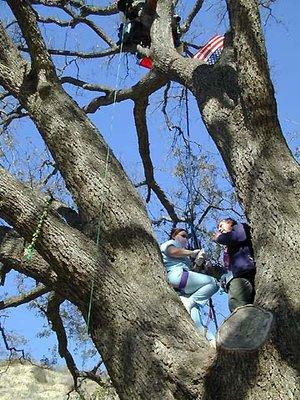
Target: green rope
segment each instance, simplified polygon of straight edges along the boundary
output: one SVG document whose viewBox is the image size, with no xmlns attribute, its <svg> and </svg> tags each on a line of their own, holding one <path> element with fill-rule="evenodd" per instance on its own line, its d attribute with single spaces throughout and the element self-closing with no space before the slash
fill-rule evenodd
<svg viewBox="0 0 300 400">
<path fill-rule="evenodd" d="M 27 261 L 30 261 L 32 257 L 36 242 L 40 235 L 44 224 L 48 216 L 49 210 L 50 205 L 53 200 L 52 196 L 45 200 L 45 204 L 43 209 L 43 213 L 41 215 L 36 229 L 32 237 L 31 243 L 27 247 L 24 252 L 24 256 Z"/>
<path fill-rule="evenodd" d="M 123 48 L 124 29 L 122 33 L 122 38 L 120 48 L 118 64 L 116 80 L 116 86 L 113 99 L 113 111 L 111 115 L 110 130 L 112 132 L 113 124 L 114 114 L 114 109 L 116 104 L 117 94 L 117 90 L 119 85 L 119 81 L 121 61 Z M 91 286 L 89 302 L 87 321 L 87 331 L 90 335 L 90 326 L 92 310 L 92 304 L 94 291 L 95 279 L 95 274 L 93 274 L 91 281 Z M 102 199 L 100 206 L 99 215 L 99 221 L 97 226 L 96 235 L 96 242 L 97 248 L 100 244 L 101 230 L 101 216 L 103 212 L 104 202 Z M 110 149 L 107 144 L 107 149 L 103 182 L 105 183 L 107 180 L 109 162 L 110 154 Z"/>
</svg>

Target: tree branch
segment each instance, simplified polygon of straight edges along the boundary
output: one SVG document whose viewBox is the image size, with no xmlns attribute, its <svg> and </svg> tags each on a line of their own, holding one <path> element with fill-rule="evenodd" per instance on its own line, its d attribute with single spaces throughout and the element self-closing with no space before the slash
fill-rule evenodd
<svg viewBox="0 0 300 400">
<path fill-rule="evenodd" d="M 37 14 L 30 5 L 27 0 L 7 0 L 8 3 L 17 20 L 22 32 L 28 46 L 31 58 L 33 70 L 37 73 L 42 72 L 43 75 L 55 76 L 55 68 L 53 64 L 42 37 L 39 30 L 37 22 Z"/>
<path fill-rule="evenodd" d="M 25 359 L 25 354 L 23 349 L 17 349 L 17 348 L 13 346 L 9 346 L 7 338 L 5 332 L 4 328 L 3 328 L 0 323 L 0 330 L 2 338 L 3 339 L 6 350 L 10 351 L 11 357 L 13 354 L 13 352 L 19 352 L 21 353 L 21 357 Z"/>
<path fill-rule="evenodd" d="M 13 307 L 17 307 L 23 304 L 29 303 L 31 301 L 45 294 L 50 290 L 42 284 L 38 284 L 35 288 L 25 293 L 23 293 L 18 296 L 14 296 L 1 301 L 0 302 L 0 310 L 3 310 L 7 308 Z"/>
<path fill-rule="evenodd" d="M 60 357 L 65 359 L 68 368 L 73 378 L 75 390 L 78 388 L 78 378 L 87 378 L 92 380 L 99 384 L 102 387 L 110 388 L 110 385 L 103 381 L 102 377 L 97 373 L 98 366 L 91 371 L 79 371 L 72 355 L 68 349 L 68 341 L 66 333 L 60 313 L 60 306 L 63 302 L 65 300 L 54 292 L 52 292 L 49 297 L 48 302 L 46 313 L 48 320 L 51 325 L 51 329 L 55 332 L 57 338 L 58 344 L 58 350 Z"/>
<path fill-rule="evenodd" d="M 26 70 L 27 64 L 23 59 L 20 54 L 16 47 L 6 32 L 0 20 L 0 83 L 9 93 L 11 95 L 17 96 L 19 92 L 19 88 L 21 87 Z M 4 93 L 2 99 L 7 96 Z"/>
<path fill-rule="evenodd" d="M 187 17 L 184 23 L 181 27 L 181 31 L 182 33 L 186 33 L 189 29 L 194 19 L 197 15 L 202 7 L 204 0 L 197 0 L 195 3 L 193 8 L 190 13 Z"/>
<path fill-rule="evenodd" d="M 68 2 L 72 7 L 76 8 L 80 11 L 80 15 L 83 17 L 89 15 L 97 15 L 101 16 L 112 15 L 118 13 L 116 2 L 111 4 L 106 7 L 97 7 L 83 4 L 83 1 L 76 1 L 72 0 Z M 53 7 L 62 8 L 66 5 L 66 1 L 62 0 L 30 0 L 30 3 L 36 5 L 43 5 L 49 7 Z"/>
<path fill-rule="evenodd" d="M 69 293 L 64 292 L 65 288 L 62 282 L 69 280 L 71 282 L 78 273 L 81 280 L 84 277 L 88 280 L 95 268 L 104 268 L 109 263 L 106 259 L 101 261 L 99 255 L 100 245 L 99 248 L 84 235 L 61 221 L 50 208 L 47 218 L 44 223 L 41 236 L 36 241 L 36 249 L 43 258 L 37 256 L 37 262 L 35 268 L 32 267 L 30 262 L 24 260 L 23 253 L 20 248 L 16 266 L 9 258 L 11 266 L 32 277 L 50 287 L 53 285 L 57 288 L 57 277 L 61 280 L 59 289 L 55 290 L 67 296 L 71 293 L 76 294 L 72 292 L 72 285 L 67 284 Z M 12 225 L 30 242 L 38 223 L 44 208 L 42 196 L 38 195 L 10 175 L 4 169 L 0 168 L 1 183 L 0 190 L 0 214 L 8 223 Z M 83 287 L 81 295 L 89 297 L 89 287 Z M 86 299 L 84 299 L 84 304 L 86 307 Z M 73 297 L 73 301 L 76 305 L 76 301 Z M 11 251 L 15 252 L 15 247 Z M 51 270 L 55 270 L 55 275 Z"/>
<path fill-rule="evenodd" d="M 59 284 L 59 281 L 56 274 L 50 268 L 49 264 L 35 251 L 30 262 L 25 260 L 23 256 L 24 255 L 25 243 L 24 239 L 15 231 L 13 229 L 1 226 L 0 229 L 0 260 L 6 269 L 12 269 L 31 277 L 37 281 L 46 283 L 48 287 L 56 289 Z"/>
<path fill-rule="evenodd" d="M 165 77 L 154 70 L 149 73 L 143 78 L 135 85 L 130 88 L 126 88 L 119 90 L 110 89 L 102 86 L 101 90 L 107 94 L 104 96 L 98 97 L 92 100 L 88 105 L 84 107 L 85 112 L 90 113 L 96 112 L 99 107 L 109 105 L 115 102 L 119 102 L 130 99 L 132 100 L 139 99 L 141 96 L 150 95 L 165 85 L 167 81 L 166 77 Z"/>
<path fill-rule="evenodd" d="M 79 23 L 83 23 L 93 30 L 97 35 L 111 47 L 116 47 L 116 45 L 114 41 L 100 28 L 92 21 L 85 18 L 81 16 L 76 15 L 71 9 L 66 7 L 62 7 L 62 8 L 72 19 L 70 20 L 68 25 L 65 25 L 65 21 L 63 25 L 62 25 L 62 21 L 56 19 L 50 18 L 44 18 L 38 15 L 37 14 L 37 19 L 39 22 L 46 23 L 57 23 L 61 26 L 70 26 L 73 28 Z"/>
<path fill-rule="evenodd" d="M 71 354 L 68 349 L 68 341 L 64 326 L 59 312 L 60 306 L 63 303 L 64 299 L 59 296 L 54 292 L 52 292 L 49 297 L 48 302 L 46 313 L 48 320 L 51 324 L 51 328 L 55 333 L 57 338 L 58 344 L 58 350 L 60 357 L 65 359 L 68 368 L 72 376 L 74 381 L 74 386 L 76 390 L 77 388 L 78 369 L 74 360 Z"/>
<path fill-rule="evenodd" d="M 28 113 L 24 112 L 22 112 L 22 108 L 21 106 L 17 106 L 15 109 L 8 113 L 4 113 L 6 112 L 0 110 L 0 114 L 1 118 L 0 127 L 2 124 L 4 130 L 5 129 L 10 125 L 10 123 L 16 119 L 20 119 L 28 116 Z"/>
<path fill-rule="evenodd" d="M 80 80 L 70 76 L 65 76 L 60 79 L 60 80 L 62 84 L 67 83 L 77 86 L 89 91 L 98 91 L 106 93 L 107 95 L 111 95 L 113 91 L 114 92 L 112 88 L 106 86 L 94 84 L 92 84 L 88 82 Z"/>
<path fill-rule="evenodd" d="M 175 211 L 173 204 L 171 204 L 165 194 L 157 183 L 154 177 L 154 173 L 153 166 L 150 154 L 149 138 L 146 119 L 146 111 L 148 104 L 148 97 L 144 97 L 137 100 L 135 100 L 134 115 L 138 138 L 139 147 L 139 151 L 142 161 L 144 169 L 146 181 L 149 188 L 154 191 L 159 200 L 166 210 L 173 221 L 176 222 L 180 221 L 180 220 Z M 147 201 L 149 201 L 149 193 Z"/>
<path fill-rule="evenodd" d="M 154 21 L 151 28 L 151 56 L 154 61 L 155 67 L 168 76 L 169 80 L 174 79 L 186 86 L 187 86 L 186 76 L 192 76 L 193 70 L 199 65 L 199 61 L 184 58 L 175 50 L 172 32 L 172 22 L 173 5 L 171 0 L 158 0 L 157 5 L 157 17 Z M 164 41 L 160 39 L 164 37 Z"/>
<path fill-rule="evenodd" d="M 249 125 L 255 126 L 263 109 L 269 115 L 276 115 L 276 105 L 273 86 L 270 78 L 265 45 L 260 20 L 260 16 L 257 2 L 253 1 L 246 2 L 241 0 L 227 0 L 230 22 L 233 33 L 233 46 L 236 59 L 237 72 L 239 87 L 241 91 L 242 105 L 246 114 L 252 121 Z M 270 126 L 268 129 L 270 133 L 275 129 Z M 255 90 L 252 89 L 255 84 Z"/>
<path fill-rule="evenodd" d="M 52 55 L 76 57 L 84 59 L 88 59 L 103 58 L 109 56 L 118 54 L 120 51 L 120 47 L 118 46 L 114 48 L 110 48 L 99 52 L 83 52 L 70 50 L 52 49 L 48 49 L 48 53 Z M 25 52 L 29 53 L 29 49 L 23 46 L 18 46 L 18 49 Z M 132 50 L 132 47 L 125 49 L 123 46 L 123 50 L 130 51 Z"/>
</svg>

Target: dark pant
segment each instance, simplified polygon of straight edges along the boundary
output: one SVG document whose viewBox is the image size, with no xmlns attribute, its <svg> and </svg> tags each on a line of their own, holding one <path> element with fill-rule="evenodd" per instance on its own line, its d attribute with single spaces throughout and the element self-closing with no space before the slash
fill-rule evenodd
<svg viewBox="0 0 300 400">
<path fill-rule="evenodd" d="M 237 307 L 246 305 L 247 304 L 252 304 L 254 301 L 255 294 L 254 279 L 256 270 L 252 270 L 238 277 L 236 277 L 230 282 L 228 291 L 229 299 L 229 308 L 232 313 Z"/>
</svg>

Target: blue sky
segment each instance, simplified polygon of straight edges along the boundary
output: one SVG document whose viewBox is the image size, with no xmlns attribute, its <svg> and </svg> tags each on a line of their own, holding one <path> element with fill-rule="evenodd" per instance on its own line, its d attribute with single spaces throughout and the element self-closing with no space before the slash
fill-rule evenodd
<svg viewBox="0 0 300 400">
<path fill-rule="evenodd" d="M 299 0 L 278 0 L 273 8 L 274 18 L 270 17 L 265 28 L 266 39 L 270 68 L 277 99 L 279 117 L 283 131 L 293 153 L 299 145 L 300 118 L 299 113 L 299 52 L 297 52 L 300 30 L 299 24 L 300 4 Z M 137 143 L 132 114 L 132 103 L 128 101 L 109 108 L 104 108 L 91 117 L 105 137 L 116 155 L 130 175 L 138 181 L 142 180 L 143 176 L 139 169 L 141 165 L 137 150 Z M 170 189 L 176 184 L 176 180 L 170 176 L 169 169 L 173 164 L 166 155 L 165 149 L 169 147 L 172 141 L 172 137 L 164 125 L 161 113 L 152 105 L 149 112 L 149 128 L 153 161 L 156 166 L 155 172 L 160 184 Z M 95 61 L 91 67 L 86 61 L 81 64 L 83 75 L 96 83 L 105 82 L 113 87 L 121 87 L 126 86 L 134 82 L 148 71 L 135 67 L 135 59 L 131 55 L 129 75 L 125 80 L 125 73 L 126 57 L 120 56 L 109 65 Z M 41 321 L 35 318 L 32 311 L 29 311 L 23 306 L 5 313 L 10 314 L 11 318 L 5 320 L 6 330 L 13 330 L 29 339 L 30 343 L 24 347 L 39 360 L 55 343 L 55 338 L 51 335 L 47 340 L 36 338 L 37 333 L 41 328 Z M 215 10 L 206 6 L 202 12 L 202 19 L 193 30 L 193 34 L 197 37 L 195 42 L 202 44 L 215 33 L 223 33 L 226 28 L 226 18 L 220 24 L 214 16 Z M 217 151 L 212 141 L 206 131 L 191 98 L 191 139 L 199 142 L 208 153 L 217 156 Z M 32 124 L 26 123 L 22 129 L 22 135 L 17 136 L 17 140 L 24 150 L 28 144 L 29 137 L 35 148 L 41 147 L 41 139 L 34 131 Z M 89 42 L 90 47 L 98 47 L 97 42 L 78 28 L 75 33 L 79 45 L 83 42 Z M 226 295 L 216 295 L 216 306 L 222 314 L 226 313 Z M 95 94 L 83 94 L 76 100 L 81 104 L 86 104 Z M 60 37 L 61 42 L 74 44 L 68 32 Z M 117 16 L 111 26 L 111 30 L 115 32 L 118 22 Z M 12 291 L 15 284 L 10 277 L 9 288 Z M 159 100 L 159 96 L 155 95 L 152 99 L 154 104 Z M 3 296 L 6 289 L 0 288 L 0 295 Z M 47 33 L 46 39 L 51 40 L 51 34 Z M 95 0 L 94 5 L 104 4 Z M 221 169 L 222 161 L 218 159 L 218 164 Z M 67 88 L 74 93 L 74 88 Z M 120 67 L 118 74 L 118 63 Z M 0 349 L 2 344 L 0 340 Z"/>
</svg>

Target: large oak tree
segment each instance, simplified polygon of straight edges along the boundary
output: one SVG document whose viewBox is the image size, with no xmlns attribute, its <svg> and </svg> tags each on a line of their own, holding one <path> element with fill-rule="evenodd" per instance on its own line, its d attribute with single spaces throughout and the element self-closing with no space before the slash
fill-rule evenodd
<svg viewBox="0 0 300 400">
<path fill-rule="evenodd" d="M 62 8 L 71 18 L 71 26 L 86 22 L 109 46 L 100 56 L 114 54 L 120 50 L 112 39 L 88 17 L 95 15 L 110 15 L 117 12 L 114 4 L 103 8 L 86 5 L 79 1 L 7 0 L 27 45 L 21 49 L 12 40 L 3 23 L 0 27 L 0 83 L 9 96 L 14 96 L 21 109 L 28 114 L 46 143 L 78 210 L 77 214 L 56 201 L 52 203 L 41 234 L 35 244 L 37 251 L 30 262 L 23 258 L 23 238 L 30 242 L 44 207 L 44 195 L 27 187 L 4 169 L 0 169 L 0 215 L 15 231 L 3 227 L 1 237 L 1 261 L 7 270 L 12 268 L 40 282 L 36 295 L 52 290 L 52 306 L 57 308 L 63 298 L 77 306 L 87 321 L 91 283 L 93 281 L 92 313 L 90 321 L 91 337 L 106 365 L 114 385 L 121 399 L 292 399 L 297 397 L 297 373 L 299 369 L 299 305 L 298 286 L 299 264 L 299 168 L 285 142 L 278 119 L 274 92 L 269 72 L 257 0 L 227 0 L 230 28 L 220 60 L 213 67 L 182 57 L 173 46 L 171 23 L 173 8 L 171 0 L 157 2 L 157 10 L 151 30 L 150 54 L 156 67 L 133 87 L 115 92 L 107 88 L 99 88 L 106 94 L 97 98 L 84 108 L 80 107 L 61 85 L 66 82 L 87 88 L 88 84 L 72 77 L 59 78 L 51 55 L 60 51 L 48 50 L 39 28 L 39 22 L 46 22 L 33 7 L 39 5 Z M 159 249 L 142 201 L 119 163 L 88 116 L 101 106 L 128 99 L 134 102 L 134 114 L 148 187 L 156 193 L 172 217 L 177 219 L 172 205 L 155 182 L 148 147 L 146 112 L 149 96 L 171 80 L 180 83 L 189 89 L 197 101 L 200 114 L 224 161 L 253 229 L 253 240 L 258 269 L 255 307 L 238 310 L 226 323 L 225 336 L 220 335 L 218 350 L 210 349 L 203 337 L 197 332 L 177 297 L 165 282 Z M 197 1 L 183 28 L 187 29 L 204 1 Z M 268 339 L 255 342 L 252 336 L 262 338 L 266 332 Z M 243 347 L 247 340 L 250 344 L 247 352 Z M 23 56 L 26 50 L 31 58 Z"/>
</svg>

